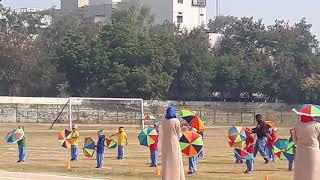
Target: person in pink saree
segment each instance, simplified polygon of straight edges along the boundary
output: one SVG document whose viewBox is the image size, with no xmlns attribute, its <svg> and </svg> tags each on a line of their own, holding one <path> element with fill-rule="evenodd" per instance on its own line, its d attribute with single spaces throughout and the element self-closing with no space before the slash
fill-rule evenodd
<svg viewBox="0 0 320 180">
<path fill-rule="evenodd" d="M 165 117 L 166 118 L 162 123 L 162 131 L 160 131 L 162 134 L 162 144 L 161 148 L 162 158 L 162 180 L 185 180 L 185 176 L 184 171 L 181 151 L 179 143 L 179 140 L 181 136 L 180 122 L 176 117 L 176 111 L 174 106 L 169 106 Z"/>
<path fill-rule="evenodd" d="M 320 180 L 320 151 L 319 147 L 320 131 L 320 122 L 314 121 L 312 117 L 305 116 L 301 116 L 301 122 L 297 123 L 294 129 L 294 133 L 293 138 L 297 148 L 296 149 L 295 163 L 294 172 L 294 180 Z"/>
</svg>

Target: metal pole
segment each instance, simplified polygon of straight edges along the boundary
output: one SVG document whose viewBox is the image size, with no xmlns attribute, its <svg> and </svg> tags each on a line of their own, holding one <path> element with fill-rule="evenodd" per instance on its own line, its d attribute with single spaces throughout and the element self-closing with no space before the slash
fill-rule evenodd
<svg viewBox="0 0 320 180">
<path fill-rule="evenodd" d="M 144 102 L 145 101 L 141 100 L 141 120 L 142 124 L 142 128 L 143 130 L 145 126 L 144 117 Z"/>
<path fill-rule="evenodd" d="M 230 112 L 228 110 L 227 123 L 229 126 L 230 118 Z"/>
<path fill-rule="evenodd" d="M 71 102 L 72 98 L 70 96 L 69 98 L 69 125 L 71 130 L 72 128 L 72 106 Z"/>
<path fill-rule="evenodd" d="M 117 103 L 116 110 L 117 110 L 116 113 L 117 124 L 119 124 L 119 120 L 118 113 L 119 105 Z"/>
<path fill-rule="evenodd" d="M 255 117 L 256 113 L 255 115 L 255 109 L 253 109 L 253 125 L 255 125 Z"/>
<path fill-rule="evenodd" d="M 65 104 L 60 112 L 58 110 L 58 104 L 57 107 L 57 112 L 59 112 L 59 113 L 56 119 L 55 119 L 50 127 L 51 130 L 56 121 L 58 121 L 59 118 L 66 107 L 68 105 L 69 101 L 68 99 L 68 102 Z"/>
<path fill-rule="evenodd" d="M 213 121 L 214 119 L 214 124 L 216 124 L 216 106 L 214 106 L 214 118 Z"/>
<path fill-rule="evenodd" d="M 38 111 L 39 107 L 38 109 L 38 103 L 36 106 L 36 122 L 39 123 L 39 117 L 38 119 L 39 113 L 38 115 L 39 112 Z"/>
</svg>

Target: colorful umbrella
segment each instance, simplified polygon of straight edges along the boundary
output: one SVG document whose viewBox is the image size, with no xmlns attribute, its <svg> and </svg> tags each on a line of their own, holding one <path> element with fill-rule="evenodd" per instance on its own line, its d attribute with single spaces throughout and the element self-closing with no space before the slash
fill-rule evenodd
<svg viewBox="0 0 320 180">
<path fill-rule="evenodd" d="M 180 146 L 182 153 L 190 157 L 197 155 L 201 152 L 203 145 L 203 140 L 201 135 L 193 131 L 185 131 L 180 139 Z"/>
<path fill-rule="evenodd" d="M 105 146 L 109 149 L 115 149 L 117 146 L 117 142 L 112 139 L 106 139 L 105 142 Z"/>
<path fill-rule="evenodd" d="M 245 141 L 234 142 L 230 141 L 228 142 L 231 149 L 232 148 L 241 148 L 245 147 Z"/>
<path fill-rule="evenodd" d="M 266 125 L 271 126 L 269 127 L 275 128 L 275 123 L 272 121 L 264 121 Z"/>
<path fill-rule="evenodd" d="M 198 117 L 196 115 L 192 120 L 190 124 L 190 125 L 198 130 L 198 131 L 203 132 L 204 132 L 205 128 L 203 121 Z"/>
<path fill-rule="evenodd" d="M 186 109 L 180 111 L 181 117 L 187 121 L 189 124 L 195 116 L 195 113 L 191 112 L 193 111 L 188 110 L 184 110 Z"/>
<path fill-rule="evenodd" d="M 293 141 L 289 141 L 289 143 L 286 149 L 286 156 L 288 160 L 293 160 L 295 156 L 296 151 L 296 147 L 294 142 Z"/>
<path fill-rule="evenodd" d="M 158 134 L 155 128 L 148 127 L 144 129 L 140 132 L 140 133 L 138 137 L 140 144 L 141 145 L 149 147 L 150 145 L 155 143 L 158 137 Z"/>
<path fill-rule="evenodd" d="M 300 115 L 310 116 L 312 117 L 316 116 L 320 116 L 320 106 L 318 105 L 307 104 L 303 104 L 298 106 L 291 110 Z"/>
<path fill-rule="evenodd" d="M 246 160 L 253 160 L 254 158 L 252 154 L 247 152 L 247 151 L 244 150 L 239 148 L 234 148 L 234 150 L 235 154 L 236 154 L 242 158 Z"/>
<path fill-rule="evenodd" d="M 236 126 L 234 126 L 230 128 L 228 134 L 229 139 L 233 142 L 238 142 L 247 140 L 246 139 L 246 135 L 245 128 L 240 127 Z"/>
<path fill-rule="evenodd" d="M 22 139 L 24 137 L 24 133 L 23 129 L 14 129 L 12 130 L 7 134 L 5 138 L 7 143 L 10 144 L 15 143 Z"/>
<path fill-rule="evenodd" d="M 274 147 L 274 152 L 277 157 L 282 160 L 290 160 L 294 158 L 295 150 L 295 146 L 293 142 L 290 142 L 286 139 L 279 139 L 275 142 Z"/>
<path fill-rule="evenodd" d="M 64 129 L 65 130 L 61 130 L 58 137 L 59 144 L 61 147 L 68 148 L 68 149 L 71 148 L 71 144 L 70 144 L 72 133 L 70 130 Z"/>
<path fill-rule="evenodd" d="M 145 116 L 144 115 L 144 120 L 155 120 L 157 118 L 154 116 L 149 114 Z"/>
<path fill-rule="evenodd" d="M 95 145 L 94 140 L 90 137 L 85 137 L 84 143 L 83 146 L 83 152 L 85 156 L 90 158 L 91 156 L 92 158 L 95 152 Z"/>
</svg>

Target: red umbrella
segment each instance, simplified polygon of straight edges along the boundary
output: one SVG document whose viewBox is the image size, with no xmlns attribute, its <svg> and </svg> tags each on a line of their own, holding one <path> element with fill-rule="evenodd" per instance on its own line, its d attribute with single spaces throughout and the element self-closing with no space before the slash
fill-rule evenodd
<svg viewBox="0 0 320 180">
<path fill-rule="evenodd" d="M 205 128 L 203 121 L 197 116 L 195 116 L 192 120 L 190 124 L 190 125 L 198 130 L 198 131 L 203 132 L 204 132 Z"/>
</svg>

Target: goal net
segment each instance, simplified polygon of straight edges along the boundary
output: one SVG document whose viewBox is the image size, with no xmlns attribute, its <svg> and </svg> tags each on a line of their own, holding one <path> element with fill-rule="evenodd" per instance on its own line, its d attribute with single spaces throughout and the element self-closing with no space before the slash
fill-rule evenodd
<svg viewBox="0 0 320 180">
<path fill-rule="evenodd" d="M 143 121 L 144 112 L 143 99 L 125 98 L 90 98 L 74 97 L 70 97 L 67 103 L 53 123 L 51 127 L 56 123 L 61 121 L 58 120 L 64 118 L 61 116 L 67 116 L 67 120 L 71 129 L 72 123 L 79 124 L 140 124 L 144 129 L 144 119 Z"/>
</svg>

